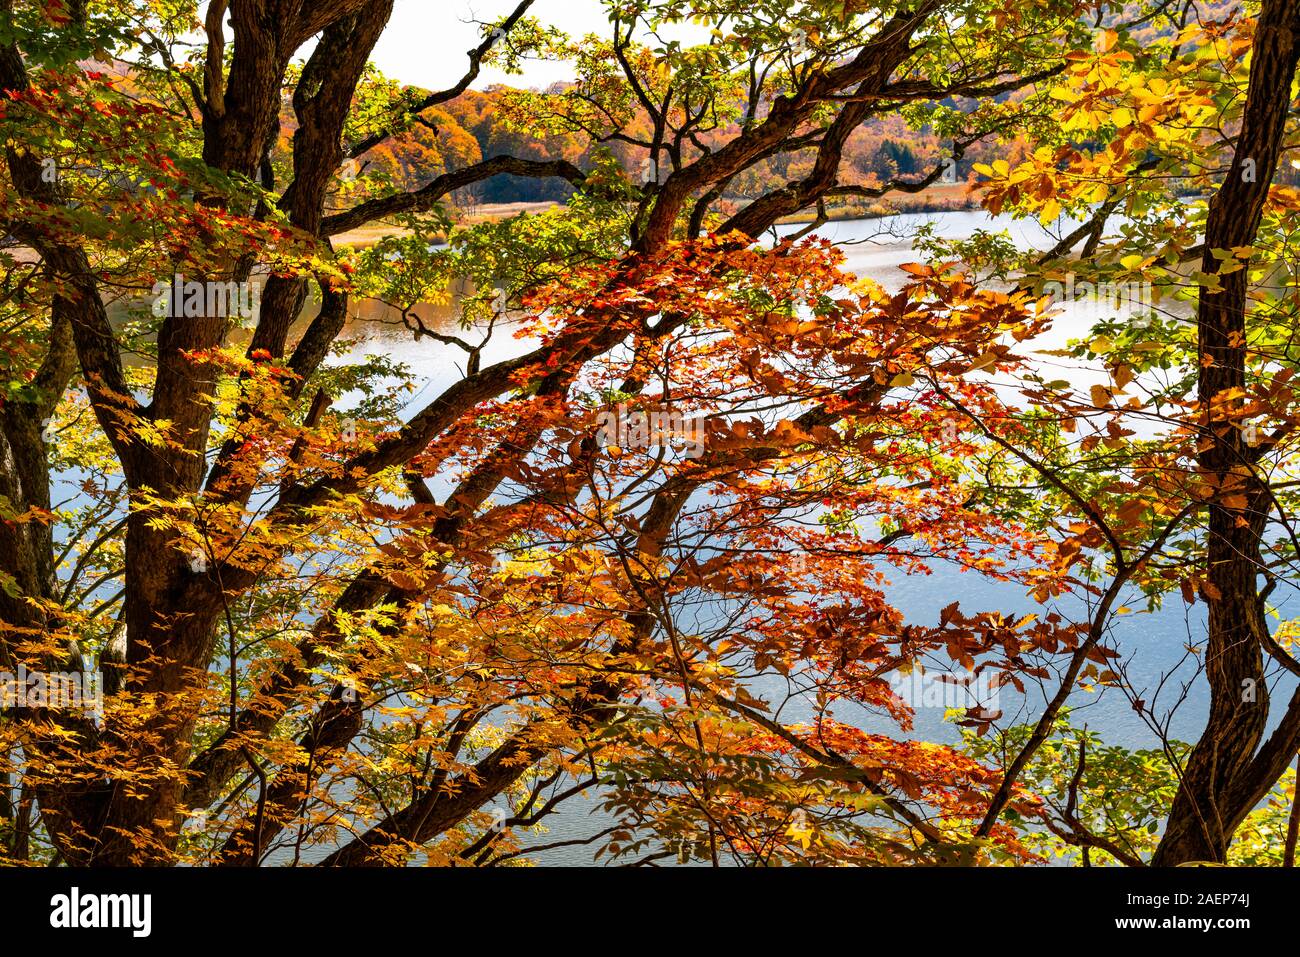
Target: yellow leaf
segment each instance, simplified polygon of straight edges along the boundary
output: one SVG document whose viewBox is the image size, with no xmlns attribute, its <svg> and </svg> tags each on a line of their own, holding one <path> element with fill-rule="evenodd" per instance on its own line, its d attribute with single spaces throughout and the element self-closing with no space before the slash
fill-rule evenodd
<svg viewBox="0 0 1300 957">
<path fill-rule="evenodd" d="M 809 848 L 814 831 L 806 821 L 806 817 L 801 813 L 795 816 L 785 833 L 799 842 L 804 849 Z"/>
</svg>

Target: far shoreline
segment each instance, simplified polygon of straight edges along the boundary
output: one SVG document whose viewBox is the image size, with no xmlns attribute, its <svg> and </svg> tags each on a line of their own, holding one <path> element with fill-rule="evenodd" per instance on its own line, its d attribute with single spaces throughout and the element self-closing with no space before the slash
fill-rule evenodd
<svg viewBox="0 0 1300 957">
<path fill-rule="evenodd" d="M 952 184 L 934 184 L 914 194 L 895 194 L 891 197 L 868 201 L 848 201 L 827 209 L 820 221 L 827 222 L 879 219 L 908 214 L 965 211 L 979 209 L 980 205 L 974 197 L 972 182 L 961 182 Z M 563 205 L 555 201 L 480 204 L 456 208 L 458 226 L 470 226 L 488 222 L 496 222 L 523 214 L 536 214 Z M 335 245 L 363 248 L 389 237 L 409 235 L 407 228 L 390 223 L 381 222 L 334 236 Z M 811 209 L 778 219 L 778 225 L 804 225 L 819 222 L 819 214 Z M 445 242 L 445 235 L 439 235 L 438 242 Z"/>
</svg>

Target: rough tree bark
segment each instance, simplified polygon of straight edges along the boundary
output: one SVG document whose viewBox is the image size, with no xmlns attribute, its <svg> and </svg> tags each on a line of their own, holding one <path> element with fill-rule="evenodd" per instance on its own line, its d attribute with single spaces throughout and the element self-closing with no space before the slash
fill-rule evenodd
<svg viewBox="0 0 1300 957">
<path fill-rule="evenodd" d="M 1221 276 L 1221 290 L 1201 289 L 1197 313 L 1199 365 L 1198 395 L 1207 444 L 1198 464 L 1218 489 L 1209 507 L 1205 580 L 1201 593 L 1209 611 L 1205 666 L 1212 699 L 1208 721 L 1186 764 L 1164 835 L 1152 860 L 1155 865 L 1174 865 L 1191 861 L 1224 861 L 1234 830 L 1281 773 L 1299 741 L 1295 717 L 1289 714 L 1269 748 L 1257 753 L 1269 718 L 1269 695 L 1264 675 L 1268 630 L 1260 588 L 1262 536 L 1273 499 L 1253 467 L 1263 449 L 1247 443 L 1239 414 L 1245 380 L 1247 345 L 1246 306 L 1249 268 Z M 1212 251 L 1252 245 L 1278 162 L 1300 47 L 1300 7 L 1292 0 L 1264 0 L 1256 31 L 1247 96 L 1235 154 L 1226 179 L 1209 207 L 1202 270 L 1211 274 L 1219 270 Z M 1278 748 L 1287 751 L 1274 775 Z"/>
</svg>

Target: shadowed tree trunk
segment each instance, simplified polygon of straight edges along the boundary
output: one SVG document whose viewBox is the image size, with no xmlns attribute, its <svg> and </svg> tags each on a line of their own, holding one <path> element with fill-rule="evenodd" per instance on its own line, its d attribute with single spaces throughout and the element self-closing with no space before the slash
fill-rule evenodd
<svg viewBox="0 0 1300 957">
<path fill-rule="evenodd" d="M 1247 354 L 1246 304 L 1249 268 L 1222 275 L 1220 291 L 1202 288 L 1197 313 L 1200 365 L 1198 392 L 1206 445 L 1198 464 L 1217 490 L 1209 508 L 1205 578 L 1201 593 L 1209 609 L 1205 668 L 1212 695 L 1206 728 L 1190 754 L 1154 864 L 1173 865 L 1193 861 L 1224 861 L 1235 829 L 1284 769 L 1295 748 L 1294 741 L 1274 776 L 1267 777 L 1282 743 L 1257 754 L 1269 718 L 1269 697 L 1264 675 L 1268 630 L 1260 588 L 1262 535 L 1272 504 L 1268 489 L 1253 469 L 1262 449 L 1246 441 L 1241 418 Z M 1269 188 L 1278 164 L 1300 46 L 1300 7 L 1292 0 L 1264 0 L 1256 32 L 1247 98 L 1234 161 L 1208 212 L 1202 271 L 1219 272 L 1213 251 L 1251 245 L 1256 238 Z M 1286 722 L 1278 733 L 1294 735 L 1293 722 Z"/>
</svg>

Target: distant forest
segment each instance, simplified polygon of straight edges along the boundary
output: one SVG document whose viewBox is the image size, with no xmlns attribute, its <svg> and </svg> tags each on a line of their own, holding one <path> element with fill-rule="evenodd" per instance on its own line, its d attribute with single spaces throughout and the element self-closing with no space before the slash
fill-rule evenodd
<svg viewBox="0 0 1300 957">
<path fill-rule="evenodd" d="M 587 171 L 594 167 L 599 151 L 608 151 L 634 179 L 645 170 L 647 151 L 622 141 L 593 145 L 591 137 L 576 132 L 538 136 L 534 130 L 524 131 L 513 121 L 512 98 L 524 92 L 500 85 L 483 91 L 471 90 L 425 114 L 405 132 L 373 148 L 357 160 L 357 177 L 368 184 L 367 192 L 383 193 L 418 190 L 440 175 L 501 155 L 537 160 L 564 159 Z M 950 144 L 926 127 L 915 131 L 899 116 L 893 115 L 867 122 L 850 136 L 842 168 L 856 185 L 876 186 L 894 179 L 919 180 L 951 153 Z M 454 191 L 453 204 L 463 209 L 485 204 L 563 201 L 573 190 L 563 179 L 516 176 L 505 174 Z M 739 201 L 757 196 L 800 173 L 800 166 L 811 164 L 811 151 L 784 153 L 765 161 L 730 184 L 723 200 Z M 967 181 L 973 165 L 1003 158 L 1013 163 L 1022 158 L 1025 148 L 1020 142 L 1000 143 L 990 141 L 969 146 L 947 181 Z M 281 152 L 287 157 L 292 134 L 291 113 L 286 113 Z M 419 91 L 409 89 L 404 92 L 415 98 Z"/>
</svg>

